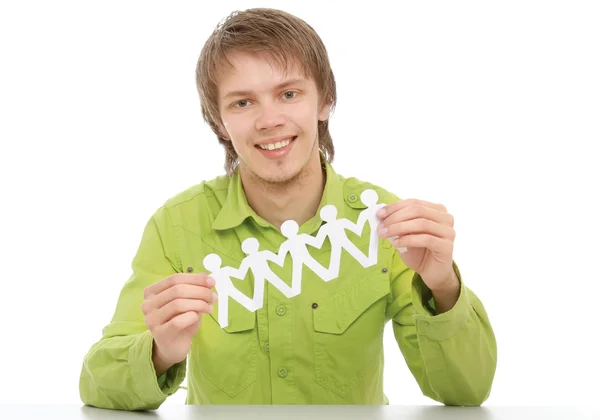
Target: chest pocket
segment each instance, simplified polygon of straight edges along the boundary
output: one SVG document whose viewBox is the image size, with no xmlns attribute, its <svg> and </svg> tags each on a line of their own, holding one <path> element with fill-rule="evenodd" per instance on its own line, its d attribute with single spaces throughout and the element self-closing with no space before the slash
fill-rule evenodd
<svg viewBox="0 0 600 420">
<path fill-rule="evenodd" d="M 315 370 L 317 383 L 329 390 L 343 397 L 348 393 L 351 388 L 362 376 L 374 359 L 382 355 L 383 334 L 385 322 L 386 298 L 390 291 L 388 278 L 372 273 L 355 285 L 317 302 L 318 306 L 313 313 Z"/>
<path fill-rule="evenodd" d="M 222 329 L 218 322 L 218 304 L 214 304 L 213 312 L 208 316 L 204 315 L 200 329 L 194 338 L 192 344 L 194 357 L 193 362 L 204 378 L 232 398 L 257 380 L 258 339 L 256 327 L 256 312 L 249 311 L 234 300 L 230 299 L 228 308 L 229 318 L 228 326 Z"/>
</svg>

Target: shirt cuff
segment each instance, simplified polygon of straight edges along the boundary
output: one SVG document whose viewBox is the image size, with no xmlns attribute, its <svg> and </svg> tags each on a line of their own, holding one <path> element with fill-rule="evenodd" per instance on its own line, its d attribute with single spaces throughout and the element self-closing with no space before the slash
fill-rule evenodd
<svg viewBox="0 0 600 420">
<path fill-rule="evenodd" d="M 436 313 L 432 292 L 424 282 L 418 273 L 414 273 L 412 284 L 412 300 L 415 310 L 413 317 L 415 319 L 417 330 L 417 334 L 425 335 L 434 340 L 440 340 L 450 338 L 465 327 L 470 317 L 470 305 L 468 291 L 463 282 L 458 267 L 453 260 L 453 268 L 460 283 L 460 292 L 458 300 L 452 308 L 446 312 L 439 314 Z"/>
<path fill-rule="evenodd" d="M 174 365 L 170 368 L 158 379 L 152 359 L 153 336 L 149 330 L 141 334 L 129 351 L 129 362 L 132 374 L 136 394 L 144 401 L 163 401 L 178 390 L 186 375 L 186 358 L 181 362 Z"/>
</svg>

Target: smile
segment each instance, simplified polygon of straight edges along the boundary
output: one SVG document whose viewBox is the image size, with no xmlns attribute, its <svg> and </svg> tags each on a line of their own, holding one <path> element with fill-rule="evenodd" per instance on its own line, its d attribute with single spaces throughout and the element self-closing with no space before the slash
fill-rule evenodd
<svg viewBox="0 0 600 420">
<path fill-rule="evenodd" d="M 287 146 L 293 141 L 297 138 L 295 137 L 294 137 L 284 140 L 273 143 L 260 145 L 257 145 L 257 147 L 263 150 L 278 150 L 283 148 Z"/>
</svg>

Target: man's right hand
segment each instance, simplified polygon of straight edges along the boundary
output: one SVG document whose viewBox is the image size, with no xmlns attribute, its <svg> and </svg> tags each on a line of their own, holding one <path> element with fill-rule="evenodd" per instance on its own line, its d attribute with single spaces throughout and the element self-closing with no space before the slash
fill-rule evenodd
<svg viewBox="0 0 600 420">
<path fill-rule="evenodd" d="M 212 303 L 217 300 L 217 295 L 211 289 L 215 284 L 214 280 L 205 274 L 196 274 L 178 273 L 170 276 L 144 289 L 144 300 L 142 304 L 142 311 L 145 317 L 145 322 L 154 337 L 152 355 L 153 361 L 158 378 L 173 365 L 182 361 L 186 358 L 191 346 L 192 339 L 200 326 L 203 313 L 212 313 L 213 307 Z"/>
</svg>

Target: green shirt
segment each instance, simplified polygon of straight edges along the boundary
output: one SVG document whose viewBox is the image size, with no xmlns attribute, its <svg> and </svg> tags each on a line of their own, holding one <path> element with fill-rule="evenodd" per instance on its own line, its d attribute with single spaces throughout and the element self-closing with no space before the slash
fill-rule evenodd
<svg viewBox="0 0 600 420">
<path fill-rule="evenodd" d="M 172 367 L 158 381 L 151 358 L 153 338 L 145 324 L 141 306 L 144 288 L 174 273 L 208 272 L 203 265 L 204 256 L 217 253 L 225 266 L 238 268 L 245 256 L 240 243 L 250 237 L 257 238 L 261 248 L 277 253 L 285 238 L 280 231 L 255 213 L 246 200 L 238 170 L 232 177 L 222 176 L 196 185 L 169 199 L 152 216 L 145 227 L 139 248 L 132 262 L 132 274 L 122 289 L 112 320 L 103 330 L 102 338 L 92 346 L 84 360 L 80 378 L 80 395 L 83 403 L 99 407 L 133 410 L 158 408 L 177 389 L 188 374 L 187 404 L 389 404 L 383 389 L 383 328 L 390 319 L 398 346 L 424 395 L 447 405 L 479 405 L 488 398 L 495 372 L 497 351 L 495 337 L 483 305 L 473 292 L 465 286 L 455 262 L 454 269 L 461 283 L 459 300 L 451 310 L 436 315 L 431 292 L 417 274 L 407 267 L 389 241 L 380 238 L 377 264 L 365 268 L 346 252 L 342 252 L 339 276 L 327 283 L 304 266 L 301 293 L 289 299 L 269 282 L 265 283 L 263 308 L 250 312 L 234 300 L 229 299 L 229 325 L 222 329 L 217 322 L 218 304 L 211 315 L 204 315 L 186 360 Z M 337 217 L 356 222 L 359 214 L 366 207 L 360 200 L 360 193 L 369 187 L 378 193 L 380 203 L 392 203 L 400 199 L 376 185 L 337 175 L 325 161 L 326 183 L 319 209 L 331 203 L 338 209 Z M 308 247 L 312 257 L 327 268 L 330 260 L 330 242 L 326 240 L 321 249 Z M 272 265 L 274 273 L 291 286 L 291 260 L 288 253 L 283 267 Z M 236 288 L 249 297 L 253 296 L 253 277 L 250 271 L 244 280 L 232 279 Z M 366 255 L 369 243 L 369 228 L 366 224 L 361 237 L 348 232 L 348 236 Z M 300 227 L 300 232 L 315 236 L 323 222 L 317 214 Z"/>
</svg>

